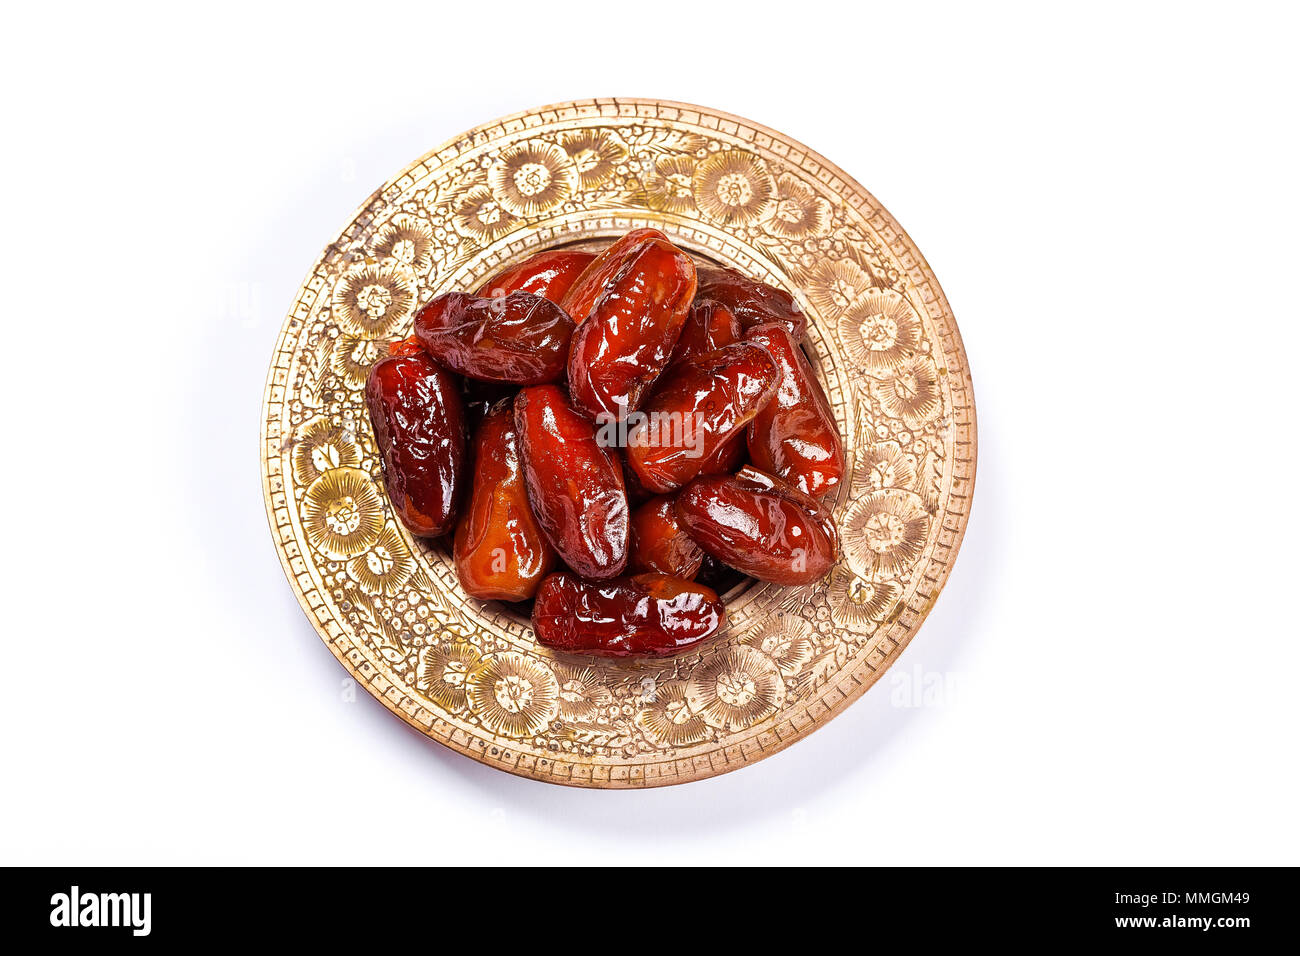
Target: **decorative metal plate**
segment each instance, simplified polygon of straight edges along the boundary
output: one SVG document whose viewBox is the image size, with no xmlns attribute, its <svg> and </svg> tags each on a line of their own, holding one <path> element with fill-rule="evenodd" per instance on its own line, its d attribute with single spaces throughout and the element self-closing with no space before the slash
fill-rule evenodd
<svg viewBox="0 0 1300 956">
<path fill-rule="evenodd" d="M 692 781 L 745 766 L 789 745 L 829 720 L 869 688 L 916 632 L 951 570 L 969 514 L 976 459 L 975 411 L 968 367 L 953 315 L 935 277 L 909 237 L 869 193 L 826 159 L 778 132 L 719 111 L 660 100 L 576 101 L 532 110 L 470 130 L 412 164 L 370 197 L 309 273 L 279 337 L 266 388 L 262 430 L 264 488 L 271 530 L 288 578 L 317 631 L 350 673 L 398 716 L 433 739 L 490 766 L 549 782 L 594 787 L 645 787 Z M 504 604 L 478 602 L 461 591 L 446 548 L 408 536 L 391 512 L 361 391 L 370 365 L 394 339 L 410 333 L 414 310 L 439 292 L 471 289 L 502 268 L 545 248 L 617 235 L 646 224 L 660 228 L 685 249 L 793 291 L 811 319 L 806 348 L 838 417 L 851 472 L 831 504 L 842 531 L 844 558 L 825 582 L 799 589 L 757 584 L 729 596 L 726 630 L 691 653 L 664 660 L 617 662 L 557 655 L 534 643 L 528 621 Z"/>
</svg>

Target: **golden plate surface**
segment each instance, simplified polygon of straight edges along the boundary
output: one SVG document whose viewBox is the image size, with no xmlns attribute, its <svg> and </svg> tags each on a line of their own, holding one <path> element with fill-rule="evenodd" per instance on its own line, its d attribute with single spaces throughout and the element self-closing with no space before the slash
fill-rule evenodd
<svg viewBox="0 0 1300 956">
<path fill-rule="evenodd" d="M 480 126 L 428 153 L 375 192 L 315 263 L 284 324 L 271 364 L 263 406 L 262 469 L 269 523 L 289 581 L 318 633 L 350 673 L 395 714 L 429 737 L 490 766 L 551 783 L 610 788 L 661 786 L 704 778 L 750 764 L 795 742 L 839 713 L 873 684 L 918 630 L 952 568 L 969 515 L 976 460 L 975 412 L 969 371 L 954 317 L 934 275 L 905 232 L 866 190 L 820 155 L 772 129 L 716 110 L 654 99 L 603 99 L 546 106 Z M 542 249 L 612 236 L 649 224 L 686 249 L 792 291 L 809 316 L 808 353 L 838 418 L 850 471 L 831 504 L 843 538 L 843 558 L 826 580 L 800 589 L 758 584 L 728 596 L 726 629 L 700 647 L 674 658 L 626 662 L 558 655 L 534 643 L 528 621 L 506 606 L 465 596 L 445 548 L 409 536 L 389 507 L 362 391 L 369 366 L 394 339 L 410 334 L 415 309 L 438 293 L 476 288 L 488 276 Z"/>
</svg>

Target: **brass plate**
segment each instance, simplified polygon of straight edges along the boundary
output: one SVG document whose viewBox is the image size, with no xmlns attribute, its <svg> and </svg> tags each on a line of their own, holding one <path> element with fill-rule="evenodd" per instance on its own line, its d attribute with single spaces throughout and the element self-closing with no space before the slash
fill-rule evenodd
<svg viewBox="0 0 1300 956">
<path fill-rule="evenodd" d="M 975 473 L 976 427 L 970 375 L 953 314 L 927 263 L 898 224 L 867 191 L 822 157 L 773 129 L 715 110 L 665 101 L 607 99 L 549 105 L 477 127 L 424 156 L 375 192 L 318 259 L 287 317 L 273 357 L 263 406 L 262 469 L 270 528 L 291 585 L 323 640 L 353 676 L 399 717 L 428 736 L 489 766 L 552 783 L 611 788 L 669 785 L 728 772 L 781 750 L 832 718 L 870 687 L 917 631 L 951 569 L 967 522 Z M 446 549 L 408 536 L 389 508 L 362 391 L 368 367 L 393 339 L 410 334 L 414 309 L 438 293 L 472 288 L 497 271 L 544 248 L 616 235 L 651 224 L 687 249 L 793 291 L 810 317 L 807 350 L 839 419 L 851 473 L 832 503 L 843 536 L 844 558 L 825 582 L 798 589 L 759 584 L 728 597 L 728 627 L 698 649 L 675 658 L 628 663 L 559 656 L 534 644 L 528 622 L 503 604 L 478 602 L 461 592 Z"/>
</svg>

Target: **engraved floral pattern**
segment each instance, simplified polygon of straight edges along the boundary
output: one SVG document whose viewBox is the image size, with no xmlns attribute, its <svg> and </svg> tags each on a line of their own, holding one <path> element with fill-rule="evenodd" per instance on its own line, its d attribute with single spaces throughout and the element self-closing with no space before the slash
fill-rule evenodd
<svg viewBox="0 0 1300 956">
<path fill-rule="evenodd" d="M 769 226 L 774 233 L 788 239 L 801 239 L 806 237 L 823 235 L 830 227 L 831 213 L 830 203 L 812 188 L 789 174 L 784 174 L 776 179 L 775 201 L 772 218 Z"/>
<path fill-rule="evenodd" d="M 860 451 L 853 478 L 855 497 L 859 497 L 870 492 L 890 487 L 911 488 L 918 478 L 916 457 L 903 452 L 899 442 L 887 441 L 866 446 Z"/>
<path fill-rule="evenodd" d="M 333 558 L 346 558 L 362 553 L 377 541 L 384 524 L 384 509 L 377 486 L 367 473 L 356 468 L 340 467 L 324 473 L 306 489 L 302 513 L 307 539 L 312 547 Z"/>
<path fill-rule="evenodd" d="M 773 626 L 766 624 L 754 629 L 746 638 L 746 642 L 756 647 L 772 659 L 783 676 L 794 676 L 812 659 L 815 650 L 813 625 L 801 618 L 788 615 Z"/>
<path fill-rule="evenodd" d="M 846 513 L 843 531 L 845 549 L 850 564 L 868 579 L 894 577 L 909 569 L 921 554 L 930 528 L 930 517 L 921 498 L 913 492 L 885 488 L 853 503 Z"/>
<path fill-rule="evenodd" d="M 417 273 L 424 273 L 431 267 L 434 242 L 433 232 L 423 220 L 409 215 L 400 215 L 389 222 L 379 231 L 373 246 L 374 255 L 395 267 Z"/>
<path fill-rule="evenodd" d="M 360 464 L 360 458 L 351 436 L 324 417 L 312 418 L 298 428 L 292 443 L 292 467 L 295 480 L 302 485 L 308 485 L 326 472 L 342 467 L 355 468 Z"/>
<path fill-rule="evenodd" d="M 692 711 L 698 714 L 709 726 L 722 730 L 735 731 L 751 726 L 779 708 L 784 699 L 785 687 L 776 663 L 764 653 L 750 646 L 725 647 L 713 653 L 697 668 L 687 686 L 686 697 Z"/>
<path fill-rule="evenodd" d="M 612 703 L 612 695 L 604 684 L 602 676 L 591 666 L 579 667 L 560 665 L 556 670 L 559 687 L 559 700 L 560 714 L 563 719 L 573 721 L 588 721 L 594 719 Z"/>
<path fill-rule="evenodd" d="M 548 725 L 559 714 L 559 687 L 555 674 L 543 661 L 515 652 L 505 652 L 488 657 L 469 675 L 468 694 L 471 707 L 489 730 L 513 738 L 522 738 L 536 733 Z"/>
<path fill-rule="evenodd" d="M 923 608 L 952 553 L 933 549 L 934 526 L 961 529 L 968 500 L 973 442 L 967 377 L 943 299 L 913 247 L 869 196 L 827 172 L 796 144 L 783 151 L 762 147 L 721 116 L 700 125 L 662 118 L 651 106 L 598 101 L 599 123 L 584 111 L 530 114 L 529 123 L 460 138 L 391 182 L 326 251 L 285 325 L 267 393 L 267 511 L 292 580 L 336 653 L 389 707 L 423 731 L 483 761 L 540 777 L 618 786 L 668 782 L 710 773 L 767 752 L 748 745 L 773 729 L 786 741 L 810 726 L 790 719 L 822 696 L 838 703 L 850 672 L 859 688 L 870 683 L 915 628 L 918 614 L 899 618 L 900 607 Z M 810 317 L 809 354 L 826 387 L 853 463 L 852 480 L 828 500 L 842 532 L 844 559 L 820 585 L 780 594 L 757 584 L 729 603 L 727 629 L 700 649 L 664 663 L 558 659 L 534 643 L 525 618 L 495 602 L 481 604 L 461 593 L 443 545 L 415 540 L 399 525 L 383 492 L 377 449 L 367 426 L 362 387 L 371 363 L 409 327 L 414 308 L 440 292 L 475 287 L 497 269 L 552 244 L 647 224 L 752 274 L 769 274 L 797 295 Z M 609 778 L 617 767 L 659 768 L 655 775 Z"/>
<path fill-rule="evenodd" d="M 628 148 L 615 132 L 596 129 L 589 129 L 559 137 L 559 142 L 579 176 L 583 189 L 595 189 L 602 186 L 617 174 L 618 167 L 628 156 Z"/>
<path fill-rule="evenodd" d="M 578 173 L 561 147 L 538 140 L 533 140 L 505 151 L 488 173 L 488 182 L 492 193 L 511 214 L 525 218 L 546 211 L 568 199 L 577 189 Z"/>
<path fill-rule="evenodd" d="M 685 214 L 695 210 L 693 177 L 696 163 L 692 157 L 673 156 L 658 159 L 654 164 L 653 172 L 646 180 L 647 204 L 650 208 L 668 213 Z"/>
<path fill-rule="evenodd" d="M 711 155 L 696 166 L 693 175 L 693 191 L 696 205 L 703 214 L 711 219 L 724 224 L 743 224 L 760 219 L 769 211 L 775 192 L 775 185 L 763 162 L 749 151 L 729 150 Z"/>
<path fill-rule="evenodd" d="M 467 688 L 470 676 L 480 664 L 481 657 L 472 645 L 466 642 L 455 641 L 427 648 L 420 654 L 416 685 L 418 690 L 447 712 L 459 713 L 467 709 L 469 701 Z"/>
<path fill-rule="evenodd" d="M 346 388 L 355 390 L 363 388 L 368 378 L 370 367 L 380 358 L 387 354 L 387 343 L 364 337 L 344 333 L 338 336 L 330 353 L 330 366 Z"/>
<path fill-rule="evenodd" d="M 455 203 L 452 219 L 453 226 L 460 234 L 486 245 L 511 232 L 519 226 L 519 219 L 508 211 L 504 203 L 486 186 L 478 186 L 469 190 Z"/>
<path fill-rule="evenodd" d="M 348 332 L 361 337 L 378 338 L 392 334 L 400 328 L 413 310 L 415 298 L 413 289 L 404 277 L 390 268 L 371 265 L 344 274 L 335 285 L 333 293 L 333 305 L 340 327 Z"/>
<path fill-rule="evenodd" d="M 899 585 L 894 580 L 868 581 L 842 565 L 832 572 L 828 593 L 828 601 L 834 620 L 843 626 L 852 627 L 867 627 L 883 619 L 895 605 L 901 592 Z"/>
<path fill-rule="evenodd" d="M 364 594 L 392 596 L 400 593 L 415 571 L 416 567 L 412 554 L 396 525 L 391 523 L 386 525 L 375 543 L 365 551 L 352 557 L 348 563 L 348 574 Z"/>
<path fill-rule="evenodd" d="M 837 315 L 843 313 L 862 300 L 871 285 L 870 276 L 854 261 L 847 259 L 831 259 L 816 262 L 811 271 L 807 288 L 807 296 L 819 310 L 830 315 Z"/>
<path fill-rule="evenodd" d="M 901 365 L 907 357 L 918 349 L 921 339 L 921 329 L 919 317 L 903 297 L 894 292 L 872 290 L 853 302 L 838 323 L 839 336 L 850 359 L 859 367 L 868 370 L 889 370 Z"/>
<path fill-rule="evenodd" d="M 909 428 L 916 429 L 934 421 L 939 415 L 942 408 L 942 397 L 938 372 L 931 360 L 922 356 L 909 361 L 894 371 L 882 382 L 875 386 L 875 391 L 883 407 L 890 416 L 900 419 Z"/>
<path fill-rule="evenodd" d="M 687 686 L 682 680 L 660 683 L 654 690 L 652 697 L 636 715 L 636 724 L 657 743 L 671 747 L 684 747 L 704 741 L 710 734 L 709 725 L 692 710 L 687 700 Z"/>
</svg>

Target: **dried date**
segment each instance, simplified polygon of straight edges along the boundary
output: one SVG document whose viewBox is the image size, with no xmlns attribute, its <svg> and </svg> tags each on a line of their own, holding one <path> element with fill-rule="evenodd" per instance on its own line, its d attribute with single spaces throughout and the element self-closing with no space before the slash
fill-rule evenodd
<svg viewBox="0 0 1300 956">
<path fill-rule="evenodd" d="M 388 494 L 400 519 L 415 535 L 440 536 L 453 529 L 457 510 L 469 476 L 466 459 L 465 416 L 457 383 L 450 374 L 422 354 L 390 356 L 373 365 L 366 385 L 366 398 L 382 462 Z"/>
<path fill-rule="evenodd" d="M 747 465 L 734 476 L 710 476 L 694 479 L 677 497 L 675 507 L 683 526 L 705 551 L 727 565 L 757 579 L 784 585 L 800 585 L 814 582 L 824 576 L 838 559 L 839 540 L 832 517 L 816 499 L 775 477 Z"/>
<path fill-rule="evenodd" d="M 711 465 L 717 470 L 716 459 L 734 458 L 735 449 L 727 447 L 743 434 L 747 425 L 773 397 L 778 381 L 778 369 L 771 355 L 760 344 L 740 342 L 680 361 L 671 367 L 642 409 L 644 416 L 628 435 L 627 460 L 644 487 L 656 493 L 673 492 Z"/>
<path fill-rule="evenodd" d="M 473 596 L 483 600 L 523 601 L 533 596 L 544 577 L 555 567 L 556 557 L 529 505 L 518 436 L 515 427 L 512 401 L 503 401 L 494 406 L 479 426 L 474 443 L 474 480 L 470 495 L 456 529 L 454 541 L 454 561 L 462 587 Z"/>
<path fill-rule="evenodd" d="M 606 416 L 621 420 L 638 407 L 644 395 L 668 362 L 681 331 L 695 291 L 695 268 L 691 258 L 664 240 L 650 239 L 638 246 L 605 286 L 586 317 L 572 335 L 568 364 L 569 392 L 576 408 L 593 419 Z"/>
<path fill-rule="evenodd" d="M 522 450 L 529 501 L 544 533 L 561 558 L 581 576 L 600 580 L 622 574 L 628 557 L 629 511 L 621 465 L 611 450 L 598 444 L 594 425 L 570 406 L 561 389 L 550 384 L 522 389 L 515 399 L 514 413 Z"/>
<path fill-rule="evenodd" d="M 419 310 L 415 319 L 415 334 L 427 352 L 439 363 L 464 376 L 479 380 L 531 385 L 557 381 L 563 376 L 574 325 L 569 316 L 557 304 L 529 292 L 517 291 L 500 298 L 484 298 L 454 292 L 437 297 Z"/>
<path fill-rule="evenodd" d="M 648 573 L 624 577 L 601 583 L 587 583 L 570 574 L 559 573 L 549 576 L 540 586 L 531 617 L 536 637 L 543 645 L 570 653 L 617 657 L 634 656 L 664 656 L 679 653 L 716 632 L 725 618 L 725 609 L 714 590 L 665 574 Z"/>
<path fill-rule="evenodd" d="M 830 405 L 805 355 L 784 327 L 775 322 L 754 327 L 747 334 L 745 339 L 763 346 L 775 360 L 780 374 L 780 383 L 773 398 L 753 419 L 747 431 L 747 445 L 751 461 L 759 469 L 778 476 L 816 498 L 837 489 L 843 476 L 845 464 L 841 438 Z"/>
</svg>

